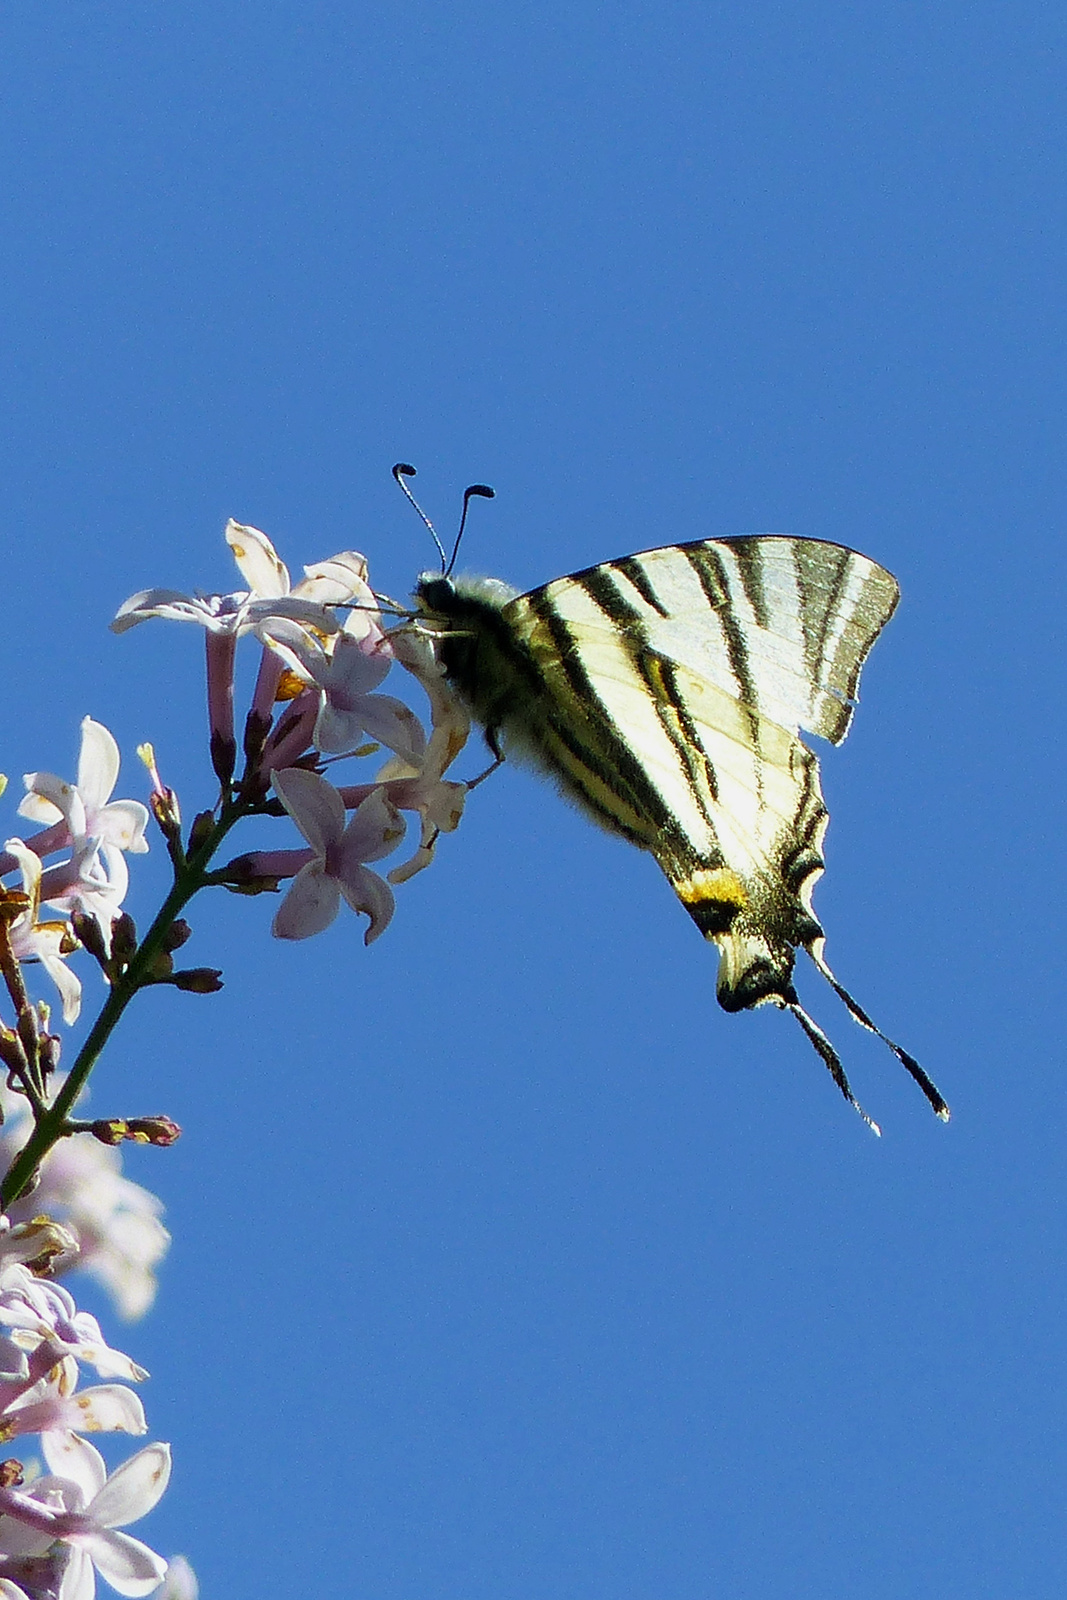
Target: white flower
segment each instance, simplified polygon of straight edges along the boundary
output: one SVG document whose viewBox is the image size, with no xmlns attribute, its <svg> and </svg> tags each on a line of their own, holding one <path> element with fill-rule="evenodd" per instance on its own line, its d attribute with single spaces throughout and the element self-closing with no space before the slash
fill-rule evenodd
<svg viewBox="0 0 1067 1600">
<path fill-rule="evenodd" d="M 120 608 L 110 627 L 118 634 L 152 617 L 197 622 L 212 634 L 239 635 L 259 629 L 276 617 L 289 617 L 328 633 L 338 631 L 339 623 L 325 607 L 343 603 L 363 604 L 370 592 L 366 584 L 366 560 L 356 552 L 344 552 L 305 570 L 306 578 L 292 587 L 288 570 L 263 532 L 230 519 L 224 533 L 249 589 L 224 595 L 186 595 L 174 590 L 159 588 L 143 591 L 130 597 Z"/>
<path fill-rule="evenodd" d="M 116 741 L 106 727 L 87 716 L 81 723 L 82 737 L 76 785 L 48 772 L 25 774 L 27 793 L 19 806 L 19 814 L 48 827 L 47 852 L 72 846 L 71 860 L 47 870 L 42 885 L 42 899 L 63 909 L 79 908 L 97 917 L 106 937 L 124 899 L 129 879 L 123 852 L 144 853 L 150 848 L 144 836 L 150 813 L 142 803 L 131 800 L 110 801 L 121 761 Z"/>
</svg>

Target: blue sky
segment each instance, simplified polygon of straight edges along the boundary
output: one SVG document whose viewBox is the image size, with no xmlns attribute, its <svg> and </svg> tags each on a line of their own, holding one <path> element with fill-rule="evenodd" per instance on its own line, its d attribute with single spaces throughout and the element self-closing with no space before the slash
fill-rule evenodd
<svg viewBox="0 0 1067 1600">
<path fill-rule="evenodd" d="M 771 529 L 852 543 L 898 575 L 904 602 L 869 662 L 853 734 L 823 761 L 832 821 L 818 902 L 835 968 L 879 1021 L 926 1064 L 954 1108 L 943 1129 L 895 1062 L 815 983 L 805 989 L 886 1137 L 870 1138 L 787 1017 L 720 1013 L 712 960 L 650 860 L 597 833 L 529 775 L 498 773 L 369 953 L 352 919 L 300 947 L 269 940 L 269 904 L 224 896 L 193 908 L 195 959 L 226 969 L 221 996 L 148 995 L 97 1074 L 97 1115 L 166 1109 L 187 1131 L 173 1152 L 135 1152 L 129 1170 L 164 1196 L 175 1241 L 156 1310 L 124 1343 L 154 1374 L 145 1396 L 153 1435 L 174 1443 L 174 1487 L 139 1532 L 197 1565 L 206 1598 L 288 1592 L 379 1600 L 926 1600 L 1061 1596 L 1065 1571 L 1063 865 L 1064 14 L 1053 6 L 773 4 L 267 5 L 9 6 L 1 23 L 0 516 L 8 599 L 2 650 L 10 708 L 0 768 L 73 770 L 82 715 L 105 721 L 127 753 L 123 794 L 139 792 L 134 744 L 151 737 L 190 814 L 209 801 L 199 637 L 163 623 L 114 639 L 105 623 L 136 588 L 230 586 L 226 516 L 266 528 L 293 567 L 354 545 L 383 589 L 403 594 L 433 554 L 388 473 L 410 459 L 426 506 L 448 530 L 466 482 L 490 481 L 499 498 L 475 507 L 465 559 L 520 585 L 671 540 Z M 147 918 L 165 881 L 160 850 L 137 869 L 131 910 Z"/>
</svg>

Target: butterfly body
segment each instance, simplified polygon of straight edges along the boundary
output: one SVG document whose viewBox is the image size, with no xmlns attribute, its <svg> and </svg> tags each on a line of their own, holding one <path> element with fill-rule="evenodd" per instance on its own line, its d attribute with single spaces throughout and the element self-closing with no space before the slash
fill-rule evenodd
<svg viewBox="0 0 1067 1600">
<path fill-rule="evenodd" d="M 652 853 L 701 933 L 720 950 L 717 998 L 729 1012 L 769 1002 L 794 1011 L 848 1098 L 853 1098 L 831 1045 L 799 1005 L 792 979 L 796 948 L 805 947 L 861 1023 L 879 1032 L 824 965 L 822 931 L 810 899 L 823 865 L 822 844 L 828 820 L 815 755 L 798 736 L 801 726 L 838 744 L 848 731 L 862 661 L 899 599 L 896 581 L 873 561 L 841 546 L 773 534 L 664 547 L 593 567 L 521 595 L 495 580 L 422 576 L 415 597 L 450 683 L 482 726 L 492 752 L 530 760 L 600 825 Z M 941 1115 L 945 1104 L 912 1057 L 891 1046 L 923 1085 Z"/>
</svg>

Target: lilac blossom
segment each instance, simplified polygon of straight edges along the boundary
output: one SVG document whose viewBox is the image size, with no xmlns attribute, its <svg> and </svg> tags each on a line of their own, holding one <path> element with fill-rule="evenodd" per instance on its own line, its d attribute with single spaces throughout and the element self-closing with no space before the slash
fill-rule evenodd
<svg viewBox="0 0 1067 1600">
<path fill-rule="evenodd" d="M 18 809 L 21 816 L 47 824 L 42 832 L 24 842 L 39 857 L 70 848 L 69 860 L 46 869 L 41 884 L 41 899 L 61 909 L 79 909 L 96 916 L 106 937 L 123 901 L 129 881 L 124 852 L 145 853 L 149 847 L 144 835 L 150 813 L 140 802 L 130 800 L 110 801 L 120 765 L 118 745 L 105 726 L 88 717 L 83 719 L 77 783 L 72 784 L 49 772 L 36 772 L 25 775 L 27 792 Z M 11 845 L 0 859 L 0 872 L 10 869 Z"/>
<path fill-rule="evenodd" d="M 24 1264 L 14 1262 L 0 1269 L 0 1324 L 7 1328 L 10 1341 L 23 1352 L 35 1352 L 44 1342 L 62 1358 L 90 1364 L 103 1377 L 121 1377 L 131 1381 L 142 1381 L 148 1374 L 127 1355 L 109 1347 L 96 1320 L 90 1313 L 78 1311 L 71 1295 L 58 1284 L 35 1276 Z"/>
<path fill-rule="evenodd" d="M 337 754 L 354 751 L 365 734 L 415 763 L 425 749 L 426 737 L 415 713 L 399 699 L 374 693 L 391 668 L 391 651 L 365 649 L 365 644 L 346 631 L 323 643 L 313 633 L 281 618 L 264 631 L 264 638 L 298 676 L 318 691 L 318 708 L 311 741 L 322 754 Z"/>
<path fill-rule="evenodd" d="M 134 800 L 110 801 L 120 769 L 120 752 L 114 737 L 106 727 L 87 716 L 81 722 L 82 738 L 76 784 L 71 784 L 51 773 L 37 772 L 24 775 L 27 792 L 18 809 L 21 816 L 51 826 L 62 821 L 66 824 L 67 843 L 88 837 L 96 839 L 100 847 L 143 854 L 149 847 L 144 835 L 150 814 L 144 805 Z"/>
<path fill-rule="evenodd" d="M 192 621 L 206 628 L 209 634 L 238 636 L 258 629 L 277 617 L 290 617 L 331 633 L 340 626 L 326 607 L 343 603 L 374 603 L 366 581 L 366 562 L 359 553 L 346 551 L 304 570 L 306 578 L 294 586 L 271 541 L 260 530 L 229 520 L 224 534 L 249 589 L 225 594 L 188 596 L 176 590 L 157 588 L 139 592 L 122 604 L 110 627 L 118 634 L 150 618 Z"/>
<path fill-rule="evenodd" d="M 320 775 L 298 768 L 272 773 L 274 789 L 311 848 L 274 919 L 272 931 L 278 938 L 303 939 L 324 930 L 336 919 L 342 896 L 354 911 L 366 913 L 371 920 L 364 939 L 369 944 L 383 932 L 394 911 L 394 897 L 387 883 L 362 863 L 379 859 L 393 851 L 404 832 L 404 821 L 381 789 L 375 789 L 359 806 L 346 826 L 344 802 L 337 790 Z M 269 872 L 268 857 L 260 857 L 258 871 Z"/>
<path fill-rule="evenodd" d="M 444 779 L 444 773 L 464 747 L 470 731 L 470 717 L 452 691 L 435 654 L 431 637 L 420 629 L 398 629 L 391 637 L 395 659 L 418 680 L 430 700 L 432 731 L 429 743 L 417 761 L 395 755 L 379 772 L 375 783 L 384 788 L 392 804 L 403 810 L 415 810 L 421 817 L 420 845 L 408 861 L 389 871 L 388 882 L 399 885 L 430 864 L 439 833 L 454 831 L 459 824 L 470 785 Z M 375 786 L 352 786 L 340 790 L 347 806 L 358 805 Z"/>
<path fill-rule="evenodd" d="M 167 1563 L 140 1540 L 116 1530 L 146 1515 L 165 1491 L 170 1472 L 169 1446 L 150 1444 L 117 1468 L 109 1477 L 99 1452 L 87 1441 L 68 1431 L 43 1434 L 41 1446 L 51 1473 L 34 1481 L 27 1489 L 0 1486 L 0 1546 L 11 1559 L 0 1568 L 23 1566 L 33 1578 L 33 1564 L 58 1600 L 94 1600 L 96 1572 L 123 1596 L 146 1596 L 156 1590 L 166 1575 Z M 30 1594 L 49 1597 L 49 1589 L 36 1584 Z"/>
</svg>

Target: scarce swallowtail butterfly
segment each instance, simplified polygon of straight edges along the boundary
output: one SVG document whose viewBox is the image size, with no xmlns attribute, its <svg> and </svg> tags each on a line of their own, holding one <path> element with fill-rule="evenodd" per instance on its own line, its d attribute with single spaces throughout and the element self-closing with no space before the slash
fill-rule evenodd
<svg viewBox="0 0 1067 1600">
<path fill-rule="evenodd" d="M 949 1108 L 919 1063 L 884 1034 L 833 975 L 824 958 L 824 932 L 812 909 L 812 889 L 824 869 L 822 846 L 828 820 L 816 756 L 798 736 L 802 728 L 838 745 L 849 730 L 862 663 L 900 597 L 895 579 L 874 561 L 837 544 L 777 535 L 755 535 L 666 546 L 597 565 L 521 595 L 497 580 L 423 573 L 414 592 L 420 621 L 432 634 L 448 681 L 480 725 L 494 757 L 517 756 L 540 768 L 599 825 L 652 853 L 700 933 L 719 950 L 718 1000 L 731 1013 L 770 1003 L 794 1014 L 847 1099 L 860 1111 L 834 1046 L 801 1005 L 792 979 L 796 949 L 803 948 L 857 1021 L 881 1037 L 919 1084 L 937 1115 L 947 1121 Z"/>
</svg>

